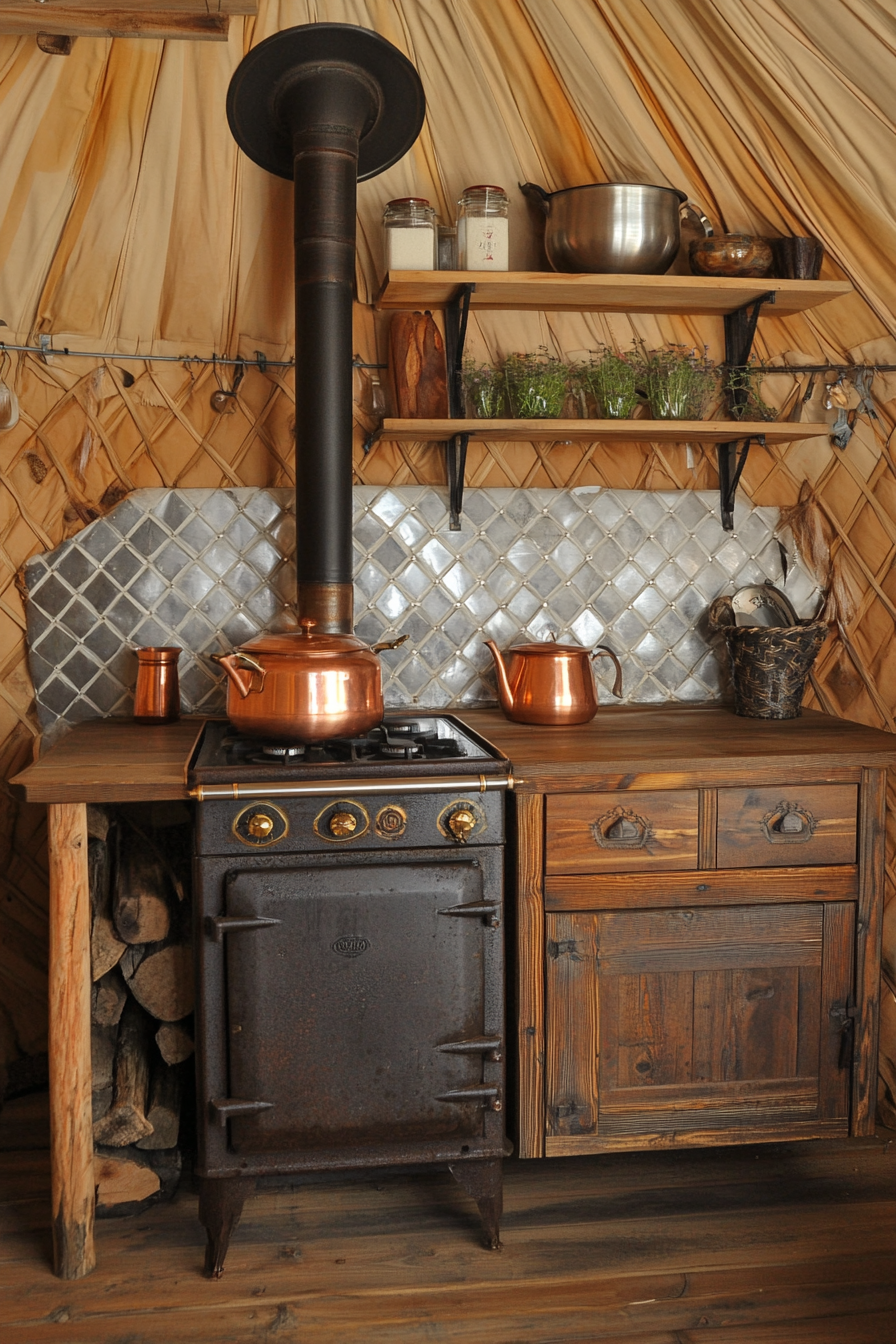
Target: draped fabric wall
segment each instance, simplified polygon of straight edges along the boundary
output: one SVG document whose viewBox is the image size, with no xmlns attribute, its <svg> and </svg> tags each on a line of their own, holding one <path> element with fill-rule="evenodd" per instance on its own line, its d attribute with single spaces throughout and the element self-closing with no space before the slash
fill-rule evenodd
<svg viewBox="0 0 896 1344">
<path fill-rule="evenodd" d="M 405 51 L 421 73 L 429 105 L 424 129 L 412 151 L 386 174 L 359 186 L 358 343 L 366 356 L 384 352 L 383 331 L 368 309 L 379 279 L 381 205 L 393 196 L 427 195 L 447 221 L 460 190 L 469 182 L 502 182 L 512 194 L 512 269 L 543 268 L 538 222 L 514 185 L 530 179 L 550 189 L 611 179 L 675 184 L 700 203 L 719 229 L 765 233 L 813 233 L 826 244 L 825 275 L 849 278 L 856 293 L 805 317 L 763 319 L 756 349 L 772 358 L 896 360 L 896 8 L 891 0 L 260 0 L 257 19 L 233 20 L 228 43 L 79 39 L 66 59 L 41 54 L 32 38 L 0 38 L 0 311 L 8 340 L 25 343 L 49 333 L 55 346 L 144 354 L 220 353 L 289 357 L 292 352 L 291 184 L 264 174 L 239 153 L 225 125 L 224 102 L 229 76 L 246 50 L 278 29 L 310 21 L 341 21 L 373 28 Z M 5 368 L 21 395 L 23 416 L 16 429 L 0 434 L 0 763 L 8 773 L 23 761 L 34 727 L 22 654 L 22 605 L 13 579 L 21 561 L 82 524 L 106 491 L 185 479 L 183 466 L 142 427 L 128 442 L 116 440 L 114 413 L 137 423 L 113 369 L 85 390 L 86 362 L 57 360 L 51 370 L 27 356 Z M 861 424 L 848 450 L 838 455 L 826 439 L 752 454 L 743 483 L 758 503 L 794 504 L 804 479 L 814 486 L 846 601 L 842 641 L 832 639 L 821 658 L 818 695 L 827 710 L 894 728 L 896 473 L 888 439 L 896 412 L 896 378 L 875 380 L 881 421 Z M 44 926 L 38 819 L 8 805 L 3 829 L 9 897 L 0 916 L 5 928 L 0 1053 L 38 1048 Z M 209 386 L 200 379 L 205 419 L 192 425 L 187 484 L 278 483 L 289 479 L 288 415 L 268 416 L 272 393 L 288 394 L 288 381 L 244 386 L 242 438 L 207 413 Z M 571 355 L 607 339 L 626 346 L 633 335 L 703 344 L 721 358 L 719 324 L 710 319 L 496 313 L 471 326 L 472 350 L 486 357 L 544 345 Z M 707 485 L 712 474 L 708 458 L 688 472 L 672 451 L 591 449 L 585 458 L 533 456 L 540 484 L 592 478 L 610 484 Z M 428 449 L 415 454 L 384 445 L 373 467 L 358 460 L 358 479 L 430 479 L 442 469 Z M 521 483 L 537 477 L 482 448 L 470 458 L 478 483 Z M 185 374 L 149 364 L 145 376 L 164 385 L 149 407 L 173 404 L 186 424 Z M 896 907 L 890 907 L 885 950 L 889 974 L 896 978 Z M 782 398 L 795 384 L 783 376 L 771 388 Z"/>
</svg>

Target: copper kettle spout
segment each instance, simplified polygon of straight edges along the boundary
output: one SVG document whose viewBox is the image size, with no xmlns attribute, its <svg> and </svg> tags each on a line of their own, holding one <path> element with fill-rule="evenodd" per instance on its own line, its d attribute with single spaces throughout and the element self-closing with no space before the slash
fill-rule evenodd
<svg viewBox="0 0 896 1344">
<path fill-rule="evenodd" d="M 509 714 L 513 708 L 514 696 L 508 678 L 502 654 L 493 640 L 485 640 L 485 646 L 490 650 L 496 669 L 498 695 L 500 704 L 503 711 Z"/>
</svg>

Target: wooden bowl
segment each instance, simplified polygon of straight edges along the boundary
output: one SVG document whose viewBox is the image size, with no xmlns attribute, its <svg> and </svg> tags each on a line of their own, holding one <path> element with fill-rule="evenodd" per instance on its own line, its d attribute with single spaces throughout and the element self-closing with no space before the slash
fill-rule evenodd
<svg viewBox="0 0 896 1344">
<path fill-rule="evenodd" d="M 773 263 L 773 252 L 768 240 L 764 237 L 739 234 L 723 234 L 710 236 L 692 241 L 689 247 L 689 261 L 693 274 L 709 276 L 728 276 L 763 277 L 771 271 Z"/>
</svg>

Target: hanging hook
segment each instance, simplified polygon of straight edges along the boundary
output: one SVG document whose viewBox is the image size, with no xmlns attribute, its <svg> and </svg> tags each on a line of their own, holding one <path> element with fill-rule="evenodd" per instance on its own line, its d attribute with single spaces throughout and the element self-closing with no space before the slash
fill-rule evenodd
<svg viewBox="0 0 896 1344">
<path fill-rule="evenodd" d="M 212 409 L 218 413 L 231 414 L 235 412 L 237 392 L 245 374 L 246 368 L 244 362 L 237 363 L 234 379 L 230 390 L 218 389 L 211 395 L 210 402 Z"/>
</svg>

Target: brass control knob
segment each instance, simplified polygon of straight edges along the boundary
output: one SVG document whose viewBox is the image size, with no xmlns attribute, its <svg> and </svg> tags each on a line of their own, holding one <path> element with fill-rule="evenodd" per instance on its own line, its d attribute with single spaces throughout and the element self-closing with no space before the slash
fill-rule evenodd
<svg viewBox="0 0 896 1344">
<path fill-rule="evenodd" d="M 455 840 L 462 844 L 466 842 L 475 829 L 477 820 L 475 814 L 468 808 L 459 808 L 447 817 L 446 824 L 448 829 Z"/>
<path fill-rule="evenodd" d="M 351 835 L 356 831 L 358 823 L 357 818 L 350 812 L 338 812 L 333 814 L 328 823 L 329 829 L 334 836 L 343 837 Z"/>
<path fill-rule="evenodd" d="M 261 812 L 251 814 L 246 823 L 246 829 L 251 836 L 257 839 L 269 838 L 274 829 L 274 821 L 270 816 Z"/>
</svg>

